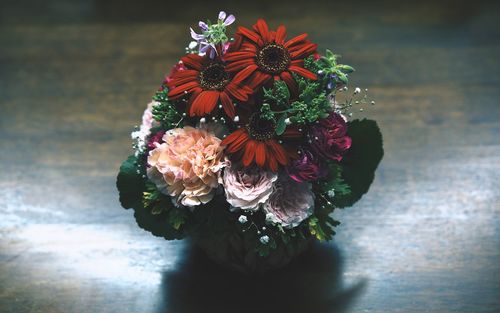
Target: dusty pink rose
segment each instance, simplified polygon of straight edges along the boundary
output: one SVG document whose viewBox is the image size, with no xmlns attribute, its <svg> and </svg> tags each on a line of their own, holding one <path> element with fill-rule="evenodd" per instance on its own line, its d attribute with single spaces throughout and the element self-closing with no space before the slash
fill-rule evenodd
<svg viewBox="0 0 500 313">
<path fill-rule="evenodd" d="M 219 185 L 218 181 L 220 170 L 226 165 L 222 154 L 223 149 L 220 144 L 221 140 L 206 130 L 185 127 L 168 130 L 163 137 L 163 143 L 156 143 L 156 148 L 150 151 L 147 162 L 149 166 L 147 172 L 148 176 L 157 186 L 163 192 L 173 197 L 177 203 L 187 206 L 194 206 L 209 202 L 213 198 L 215 190 Z"/>
<path fill-rule="evenodd" d="M 266 220 L 273 223 L 278 224 L 286 228 L 292 228 L 297 226 L 313 213 L 314 205 L 314 196 L 309 183 L 299 183 L 293 180 L 287 175 L 280 175 L 279 180 L 275 183 L 273 192 L 266 203 L 264 204 L 263 209 L 266 214 Z"/>
<path fill-rule="evenodd" d="M 233 208 L 239 208 L 243 210 L 258 210 L 261 205 L 262 204 L 267 201 L 273 190 L 273 184 L 277 179 L 277 175 L 272 172 L 263 170 L 258 167 L 250 167 L 232 166 L 230 167 L 226 167 L 222 176 L 222 183 L 225 189 L 226 198 Z"/>
</svg>

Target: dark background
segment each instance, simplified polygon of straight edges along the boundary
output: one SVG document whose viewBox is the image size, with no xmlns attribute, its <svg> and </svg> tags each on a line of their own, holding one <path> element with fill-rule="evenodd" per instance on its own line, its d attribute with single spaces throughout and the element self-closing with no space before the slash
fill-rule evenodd
<svg viewBox="0 0 500 313">
<path fill-rule="evenodd" d="M 141 1 L 1 1 L 0 10 L 0 312 L 334 312 L 500 312 L 500 89 L 500 9 L 493 1 L 386 1 L 382 2 L 340 1 Z M 351 77 L 352 87 L 368 88 L 377 105 L 354 117 L 367 116 L 378 121 L 384 136 L 386 153 L 369 193 L 354 207 L 333 213 L 342 223 L 332 244 L 316 246 L 288 268 L 263 277 L 242 277 L 217 268 L 185 242 L 165 242 L 136 227 L 131 211 L 121 209 L 114 183 L 119 164 L 131 151 L 130 132 L 153 94 L 190 39 L 188 29 L 202 19 L 215 19 L 220 9 L 236 15 L 237 24 L 249 26 L 259 17 L 266 18 L 273 28 L 284 22 L 290 35 L 308 32 L 313 41 L 344 56 L 342 61 L 359 69 Z"/>
</svg>

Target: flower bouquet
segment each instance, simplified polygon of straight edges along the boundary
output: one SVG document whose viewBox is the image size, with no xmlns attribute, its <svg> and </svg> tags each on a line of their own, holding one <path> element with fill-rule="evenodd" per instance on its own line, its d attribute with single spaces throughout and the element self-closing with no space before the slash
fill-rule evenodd
<svg viewBox="0 0 500 313">
<path fill-rule="evenodd" d="M 355 70 L 350 66 L 338 63 L 339 56 L 328 50 L 321 55 L 305 33 L 289 38 L 283 25 L 272 31 L 262 18 L 251 28 L 239 27 L 231 39 L 225 31 L 235 20 L 234 16 L 221 11 L 216 22 L 199 22 L 200 34 L 191 29 L 192 42 L 186 48 L 186 53 L 173 68 L 144 112 L 141 125 L 132 134 L 135 152 L 121 166 L 117 181 L 122 207 L 133 209 L 139 226 L 168 240 L 189 237 L 217 262 L 242 271 L 261 271 L 285 265 L 295 256 L 305 250 L 313 240 L 331 240 L 338 222 L 331 215 L 335 208 L 351 206 L 367 191 L 374 177 L 374 172 L 383 155 L 381 134 L 375 122 L 370 120 L 351 120 L 354 110 L 363 110 L 363 105 L 368 103 L 366 89 L 355 88 L 353 92 L 348 91 L 348 75 Z"/>
</svg>

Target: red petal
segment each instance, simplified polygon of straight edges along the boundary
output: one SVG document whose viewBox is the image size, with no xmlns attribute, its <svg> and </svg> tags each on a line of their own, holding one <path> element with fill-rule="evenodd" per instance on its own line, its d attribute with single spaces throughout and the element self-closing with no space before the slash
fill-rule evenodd
<svg viewBox="0 0 500 313">
<path fill-rule="evenodd" d="M 262 41 L 259 35 L 253 31 L 245 27 L 241 26 L 239 27 L 238 28 L 238 33 L 246 37 L 257 44 L 262 44 Z"/>
<path fill-rule="evenodd" d="M 204 91 L 199 94 L 196 98 L 191 105 L 189 112 L 190 116 L 202 116 L 207 114 L 211 112 L 214 108 L 218 101 L 220 92 L 211 90 L 209 91 Z"/>
<path fill-rule="evenodd" d="M 243 39 L 241 35 L 237 33 L 234 37 L 234 41 L 230 44 L 228 51 L 229 52 L 237 51 L 240 49 Z"/>
<path fill-rule="evenodd" d="M 273 153 L 273 155 L 280 164 L 285 165 L 288 163 L 288 158 L 287 160 L 286 152 L 283 147 L 273 140 L 271 140 L 267 142 L 268 146 L 270 146 Z"/>
<path fill-rule="evenodd" d="M 252 78 L 250 85 L 249 83 L 250 88 L 255 89 L 266 82 L 271 78 L 271 75 L 269 74 L 258 71 L 257 70 Z"/>
<path fill-rule="evenodd" d="M 282 25 L 280 25 L 277 29 L 275 38 L 275 42 L 278 44 L 282 45 L 284 44 L 284 40 L 286 36 L 286 28 Z"/>
<path fill-rule="evenodd" d="M 181 58 L 181 60 L 184 64 L 186 66 L 189 68 L 193 68 L 199 71 L 200 69 L 201 71 L 203 58 L 197 54 L 187 54 L 187 55 Z"/>
<path fill-rule="evenodd" d="M 232 120 L 235 116 L 235 109 L 233 104 L 230 98 L 225 91 L 220 93 L 220 98 L 222 105 L 223 108 L 227 116 L 231 118 Z"/>
<path fill-rule="evenodd" d="M 276 172 L 278 171 L 278 164 L 275 158 L 270 150 L 268 150 L 267 153 L 268 165 L 271 170 L 271 171 Z"/>
<path fill-rule="evenodd" d="M 317 44 L 309 43 L 297 51 L 290 53 L 291 58 L 295 59 L 296 58 L 301 58 L 305 57 L 310 54 L 314 53 L 314 50 L 315 52 L 317 48 Z"/>
<path fill-rule="evenodd" d="M 249 166 L 253 161 L 255 154 L 255 153 L 257 142 L 253 140 L 249 140 L 245 147 L 245 151 L 243 157 L 242 156 L 242 161 L 244 166 Z"/>
<path fill-rule="evenodd" d="M 239 136 L 231 143 L 227 149 L 227 152 L 230 153 L 230 154 L 242 149 L 246 143 L 249 139 L 249 138 L 248 134 L 244 131 L 242 131 L 240 136 Z"/>
<path fill-rule="evenodd" d="M 296 59 L 298 60 L 293 60 L 291 61 L 291 65 L 293 65 L 303 67 L 304 65 L 304 60 L 302 59 Z"/>
<path fill-rule="evenodd" d="M 305 33 L 291 39 L 284 44 L 284 47 L 287 48 L 288 48 L 304 40 L 308 37 L 307 33 Z"/>
<path fill-rule="evenodd" d="M 270 38 L 269 29 L 267 24 L 264 19 L 259 19 L 255 25 L 254 24 L 254 29 L 256 29 L 259 33 L 264 41 L 264 43 L 268 43 L 270 42 Z"/>
<path fill-rule="evenodd" d="M 245 133 L 244 129 L 238 129 L 232 133 L 222 140 L 221 145 L 226 146 L 230 144 L 239 138 L 239 136 L 240 136 Z"/>
<path fill-rule="evenodd" d="M 173 79 L 177 78 L 192 77 L 194 76 L 195 78 L 199 73 L 199 71 L 195 70 L 180 70 L 182 71 L 178 71 L 174 74 L 172 76 Z"/>
<path fill-rule="evenodd" d="M 257 142 L 257 146 L 255 150 L 255 160 L 258 166 L 263 167 L 265 163 L 266 159 L 266 147 L 265 143 L 261 142 Z"/>
<path fill-rule="evenodd" d="M 308 70 L 304 69 L 304 68 L 292 65 L 292 66 L 289 67 L 289 70 L 294 72 L 306 78 L 313 80 L 317 80 L 317 76 L 313 73 Z"/>
<path fill-rule="evenodd" d="M 251 92 L 251 90 L 246 87 L 240 87 L 239 85 L 232 83 L 231 83 L 226 86 L 225 91 L 229 93 L 236 99 L 240 101 L 245 102 L 248 100 L 248 96 Z"/>
<path fill-rule="evenodd" d="M 226 65 L 225 70 L 228 72 L 236 72 L 241 70 L 242 69 L 252 65 L 255 65 L 255 61 L 252 59 L 245 59 L 243 60 L 237 61 L 229 63 Z"/>
<path fill-rule="evenodd" d="M 176 77 L 172 78 L 172 80 L 166 84 L 170 88 L 177 86 L 179 86 L 187 83 L 193 81 L 197 80 L 197 76 L 196 75 L 194 76 Z"/>
<path fill-rule="evenodd" d="M 169 98 L 173 98 L 177 96 L 181 96 L 184 92 L 184 91 L 188 91 L 188 92 L 192 89 L 199 86 L 199 85 L 197 81 L 193 81 L 179 86 L 177 86 L 173 89 L 169 91 L 168 96 Z"/>
<path fill-rule="evenodd" d="M 233 82 L 237 84 L 241 83 L 241 82 L 253 73 L 258 67 L 257 65 L 253 64 L 251 65 L 250 65 L 243 70 L 239 72 L 236 75 L 233 79 Z"/>
<path fill-rule="evenodd" d="M 239 61 L 255 57 L 255 53 L 254 53 L 250 51 L 236 51 L 238 52 L 233 52 L 227 53 L 224 55 L 224 59 L 229 62 L 232 62 Z"/>
</svg>

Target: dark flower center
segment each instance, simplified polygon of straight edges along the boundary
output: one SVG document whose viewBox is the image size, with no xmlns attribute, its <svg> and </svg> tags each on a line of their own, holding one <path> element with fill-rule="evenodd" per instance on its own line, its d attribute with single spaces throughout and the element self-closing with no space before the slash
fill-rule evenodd
<svg viewBox="0 0 500 313">
<path fill-rule="evenodd" d="M 270 74 L 278 74 L 282 72 L 287 69 L 290 63 L 290 56 L 286 48 L 280 45 L 273 43 L 265 46 L 257 53 L 256 60 L 257 65 L 264 71 Z"/>
<path fill-rule="evenodd" d="M 276 129 L 276 124 L 274 120 L 270 120 L 263 118 L 257 114 L 251 116 L 249 123 L 247 127 L 249 135 L 254 139 L 258 140 L 263 141 L 270 139 L 274 136 Z"/>
<path fill-rule="evenodd" d="M 200 72 L 198 77 L 200 85 L 203 89 L 208 90 L 221 90 L 226 86 L 229 81 L 229 74 L 225 70 L 223 65 L 219 63 L 212 63 L 207 66 Z"/>
</svg>

